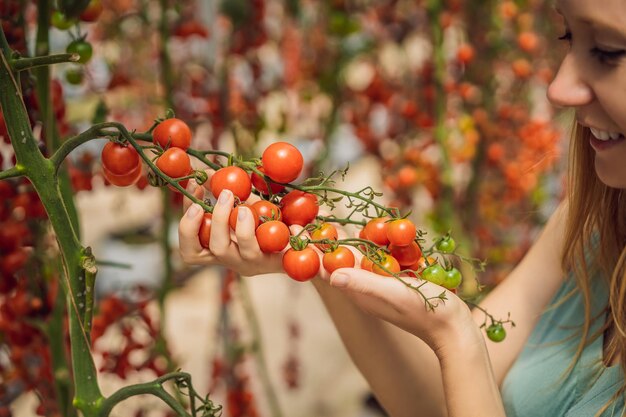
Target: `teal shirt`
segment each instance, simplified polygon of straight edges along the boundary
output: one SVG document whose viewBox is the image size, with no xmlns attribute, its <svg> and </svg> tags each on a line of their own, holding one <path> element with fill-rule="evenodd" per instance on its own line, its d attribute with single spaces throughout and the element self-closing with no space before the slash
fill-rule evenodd
<svg viewBox="0 0 626 417">
<path fill-rule="evenodd" d="M 578 291 L 560 304 L 555 304 L 560 301 L 576 286 L 574 279 L 570 276 L 562 285 L 535 327 L 523 350 L 510 370 L 502 384 L 502 394 L 507 417 L 593 417 L 605 403 L 611 399 L 623 382 L 623 375 L 620 365 L 605 367 L 602 362 L 603 337 L 599 337 L 591 344 L 586 347 L 572 372 L 563 377 L 564 371 L 568 369 L 575 354 L 580 338 L 577 333 L 584 320 L 584 308 L 581 295 Z M 600 316 L 592 323 L 591 334 L 601 328 L 605 316 L 601 313 L 608 301 L 608 288 L 601 279 L 595 279 L 591 286 L 592 298 L 592 317 Z M 608 408 L 601 417 L 620 416 L 624 408 L 623 397 Z"/>
</svg>

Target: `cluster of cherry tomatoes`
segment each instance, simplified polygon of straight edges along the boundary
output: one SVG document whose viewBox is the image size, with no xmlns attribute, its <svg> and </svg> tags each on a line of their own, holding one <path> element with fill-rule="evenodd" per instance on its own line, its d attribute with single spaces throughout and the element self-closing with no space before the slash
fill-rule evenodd
<svg viewBox="0 0 626 417">
<path fill-rule="evenodd" d="M 282 261 L 285 272 L 294 280 L 305 281 L 314 277 L 322 266 L 329 274 L 340 268 L 356 267 L 356 251 L 364 254 L 359 267 L 386 276 L 408 275 L 425 279 L 452 290 L 461 283 L 461 273 L 455 267 L 446 267 L 432 256 L 424 256 L 417 228 L 410 219 L 385 215 L 365 220 L 358 239 L 339 239 L 339 232 L 330 219 L 318 220 L 320 200 L 315 187 L 298 185 L 293 183 L 301 175 L 304 159 L 297 147 L 285 142 L 275 142 L 264 150 L 260 159 L 242 161 L 217 169 L 211 177 L 208 188 L 216 200 L 225 188 L 234 194 L 235 204 L 229 218 L 230 227 L 235 231 L 240 207 L 247 207 L 253 216 L 257 241 L 262 253 L 283 253 Z M 152 132 L 153 144 L 157 154 L 154 164 L 158 170 L 154 175 L 163 176 L 185 188 L 188 180 L 195 177 L 188 151 L 193 133 L 181 119 L 171 118 L 160 122 Z M 103 175 L 113 184 L 123 186 L 134 184 L 141 176 L 142 166 L 141 158 L 135 147 L 125 143 L 111 141 L 105 145 L 102 154 Z M 209 249 L 213 213 L 206 211 L 199 232 L 199 239 L 202 246 Z M 439 239 L 426 253 L 450 254 L 455 250 L 454 240 L 448 235 Z M 289 228 L 294 225 L 301 226 L 304 230 L 294 237 Z M 254 201 L 249 198 L 253 192 L 261 198 Z M 304 237 L 303 232 L 309 232 L 309 237 Z"/>
</svg>

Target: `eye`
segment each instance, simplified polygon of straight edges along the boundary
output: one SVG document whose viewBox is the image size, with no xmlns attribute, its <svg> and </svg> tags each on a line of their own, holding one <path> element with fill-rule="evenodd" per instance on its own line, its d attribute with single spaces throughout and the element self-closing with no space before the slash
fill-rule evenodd
<svg viewBox="0 0 626 417">
<path fill-rule="evenodd" d="M 612 65 L 616 64 L 620 59 L 626 56 L 626 50 L 605 50 L 595 47 L 590 50 L 590 54 L 600 62 L 603 64 Z"/>
</svg>

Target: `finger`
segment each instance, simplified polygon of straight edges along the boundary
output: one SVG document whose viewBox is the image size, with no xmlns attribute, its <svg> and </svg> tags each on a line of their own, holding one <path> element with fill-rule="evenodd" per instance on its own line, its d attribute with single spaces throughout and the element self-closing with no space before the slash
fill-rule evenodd
<svg viewBox="0 0 626 417">
<path fill-rule="evenodd" d="M 255 259 L 262 253 L 256 239 L 255 230 L 255 221 L 250 209 L 248 207 L 240 206 L 238 210 L 238 213 L 235 233 L 241 257 L 246 260 Z"/>
<path fill-rule="evenodd" d="M 229 216 L 233 208 L 234 200 L 234 196 L 230 190 L 224 189 L 219 196 L 217 203 L 214 207 L 212 221 L 209 249 L 215 256 L 220 257 L 226 255 L 231 247 L 232 242 L 230 236 Z"/>
<path fill-rule="evenodd" d="M 203 187 L 199 187 L 195 180 L 191 180 L 188 185 L 186 191 L 193 195 L 196 199 L 200 200 L 204 200 L 204 191 Z M 185 196 L 183 199 L 183 211 L 187 212 L 187 209 L 191 206 L 192 202 L 190 199 Z"/>
<path fill-rule="evenodd" d="M 385 302 L 381 304 L 376 304 L 379 306 L 374 313 L 388 319 L 395 314 L 406 314 L 410 309 L 415 308 L 419 305 L 420 300 L 417 296 L 416 292 L 395 279 L 381 276 L 365 270 L 352 268 L 343 268 L 334 272 L 330 277 L 329 281 L 331 286 L 335 287 L 352 296 L 364 296 L 373 300 L 379 300 Z M 423 309 L 423 300 L 421 306 Z"/>
<path fill-rule="evenodd" d="M 184 260 L 189 260 L 196 256 L 201 252 L 203 248 L 200 243 L 198 236 L 199 231 L 203 216 L 203 209 L 197 204 L 193 204 L 186 210 L 185 214 L 181 219 L 179 223 L 179 245 L 181 256 Z"/>
</svg>

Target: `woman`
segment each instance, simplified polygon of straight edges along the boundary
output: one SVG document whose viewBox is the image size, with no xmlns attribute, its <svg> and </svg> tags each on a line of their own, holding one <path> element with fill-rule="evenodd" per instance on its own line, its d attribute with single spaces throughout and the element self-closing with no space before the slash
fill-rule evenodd
<svg viewBox="0 0 626 417">
<path fill-rule="evenodd" d="M 622 197 L 626 182 L 626 4 L 621 0 L 605 0 L 600 5 L 592 0 L 559 0 L 556 7 L 566 21 L 563 39 L 571 45 L 547 94 L 555 105 L 574 109 L 577 123 L 571 146 L 570 186 L 568 199 L 554 213 L 530 251 L 509 276 L 480 303 L 495 317 L 505 317 L 510 313 L 516 324 L 504 343 L 494 343 L 485 338 L 478 325 L 485 321 L 482 312 L 473 312 L 453 294 L 434 313 L 426 311 L 422 298 L 396 280 L 389 280 L 360 269 L 340 269 L 330 277 L 322 273 L 312 282 L 323 300 L 349 352 L 384 407 L 393 416 L 561 416 L 622 415 L 626 363 L 626 203 Z M 210 250 L 202 250 L 197 238 L 201 215 L 200 207 L 192 204 L 180 224 L 181 255 L 189 263 L 221 263 L 247 275 L 280 271 L 280 255 L 262 255 L 256 243 L 250 212 L 241 209 L 236 232 L 237 244 L 231 241 L 227 222 L 234 198 L 226 190 L 214 210 Z M 430 283 L 421 288 L 428 294 L 439 294 L 442 288 Z"/>
</svg>

